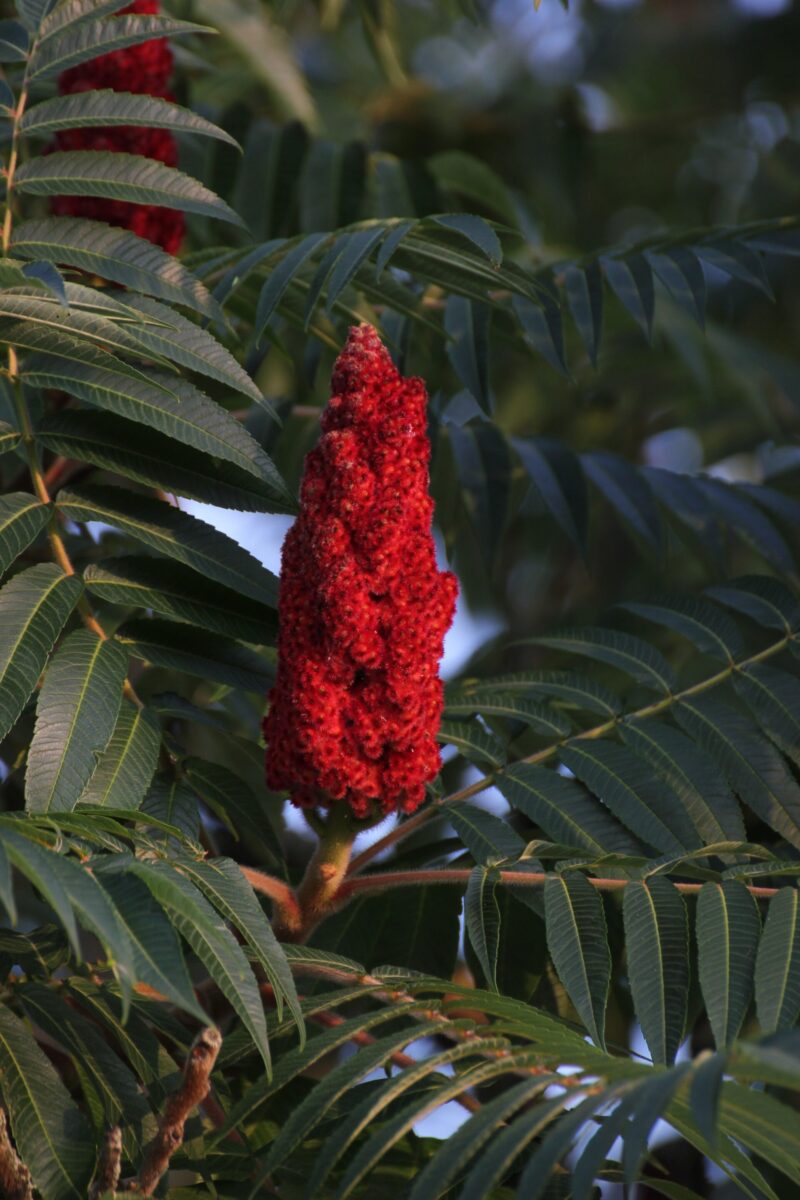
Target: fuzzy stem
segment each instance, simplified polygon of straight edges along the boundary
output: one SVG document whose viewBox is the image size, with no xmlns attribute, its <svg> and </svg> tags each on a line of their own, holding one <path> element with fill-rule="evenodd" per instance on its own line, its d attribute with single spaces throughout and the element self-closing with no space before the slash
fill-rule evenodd
<svg viewBox="0 0 800 1200">
<path fill-rule="evenodd" d="M 383 891 L 399 887 L 430 885 L 434 884 L 467 885 L 471 874 L 471 868 L 445 868 L 424 870 L 390 872 L 349 878 L 341 885 L 336 897 L 337 903 L 344 903 L 355 895 L 367 892 Z M 548 874 L 498 870 L 496 874 L 502 883 L 509 886 L 530 887 L 543 886 L 548 878 Z M 589 884 L 601 891 L 620 891 L 636 880 L 585 876 Z M 747 890 L 756 898 L 771 898 L 778 892 L 777 888 L 747 885 Z M 697 894 L 702 888 L 702 883 L 674 882 L 676 889 L 685 894 Z"/>
<path fill-rule="evenodd" d="M 342 805 L 332 805 L 314 854 L 309 862 L 297 893 L 297 899 L 301 916 L 299 928 L 293 928 L 284 922 L 278 921 L 275 934 L 283 941 L 302 942 L 332 906 L 347 872 L 354 840 L 359 830 L 348 809 Z"/>
<path fill-rule="evenodd" d="M 353 844 L 357 831 L 347 809 L 341 805 L 335 805 L 331 809 L 318 845 L 309 863 L 297 894 L 305 926 L 315 924 L 324 913 L 339 889 L 348 868 Z"/>
</svg>

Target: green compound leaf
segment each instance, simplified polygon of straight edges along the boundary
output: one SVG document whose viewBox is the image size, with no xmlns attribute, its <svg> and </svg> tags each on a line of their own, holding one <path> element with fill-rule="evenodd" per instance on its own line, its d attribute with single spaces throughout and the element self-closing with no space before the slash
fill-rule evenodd
<svg viewBox="0 0 800 1200">
<path fill-rule="evenodd" d="M 210 904 L 190 882 L 165 862 L 137 863 L 130 868 L 146 885 L 154 897 L 167 913 L 173 925 L 196 953 L 249 1032 L 269 1073 L 271 1069 L 263 1004 L 257 983 L 241 947 Z"/>
<path fill-rule="evenodd" d="M 98 413 L 66 411 L 48 417 L 37 427 L 36 436 L 41 443 L 66 458 L 89 463 L 165 492 L 240 511 L 273 512 L 293 512 L 296 508 L 281 483 L 278 489 L 252 472 L 175 441 L 108 412 Z"/>
<path fill-rule="evenodd" d="M 302 1039 L 304 1038 L 304 1022 L 293 978 L 283 951 L 253 890 L 236 863 L 229 858 L 216 858 L 203 861 L 182 859 L 178 863 L 179 868 L 206 896 L 209 901 L 239 930 L 267 975 L 275 991 L 280 1019 L 283 999 L 287 1002 Z"/>
<path fill-rule="evenodd" d="M 89 592 L 107 602 L 128 608 L 141 608 L 150 610 L 157 615 L 183 621 L 209 630 L 256 644 L 273 645 L 277 634 L 277 614 L 274 610 L 210 580 L 204 580 L 200 585 L 195 571 L 157 558 L 137 555 L 127 555 L 119 558 L 105 558 L 102 563 L 90 564 L 84 572 L 84 581 Z"/>
<path fill-rule="evenodd" d="M 132 949 L 136 978 L 149 986 L 186 1012 L 207 1024 L 208 1017 L 196 1000 L 190 978 L 186 969 L 179 939 L 165 913 L 142 882 L 133 875 L 110 871 L 98 872 L 98 880 L 113 901 L 127 933 Z"/>
<path fill-rule="evenodd" d="M 49 0 L 38 33 L 38 42 L 43 44 L 69 27 L 75 27 L 88 20 L 96 20 L 104 16 L 116 13 L 126 6 L 125 0 L 61 0 L 57 3 L 53 0 Z M 32 0 L 33 3 L 41 4 L 43 0 Z"/>
<path fill-rule="evenodd" d="M 246 430 L 228 413 L 188 381 L 151 369 L 146 379 L 134 377 L 118 369 L 106 355 L 106 363 L 66 362 L 49 354 L 38 354 L 25 363 L 24 377 L 31 386 L 59 389 L 126 419 L 149 427 L 192 448 L 223 459 L 271 486 L 276 494 L 288 498 L 289 494 L 269 458 Z"/>
<path fill-rule="evenodd" d="M 21 440 L 21 434 L 6 422 L 0 421 L 0 456 L 17 448 Z"/>
<path fill-rule="evenodd" d="M 163 355 L 172 362 L 215 380 L 255 401 L 274 416 L 274 410 L 250 376 L 227 349 L 208 331 L 173 309 L 150 297 L 124 292 L 116 298 L 115 305 L 125 311 L 141 314 L 142 323 L 130 329 L 130 334 L 148 351 Z M 68 289 L 68 294 L 72 297 L 75 285 Z"/>
<path fill-rule="evenodd" d="M 565 270 L 565 288 L 568 304 L 577 328 L 593 365 L 596 367 L 602 329 L 603 305 L 603 281 L 600 266 L 595 262 L 583 267 L 574 264 Z"/>
<path fill-rule="evenodd" d="M 701 695 L 675 706 L 675 715 L 685 730 L 717 763 L 741 799 L 767 824 L 795 847 L 800 847 L 800 788 L 777 749 L 755 729 L 751 721 L 730 706 Z"/>
<path fill-rule="evenodd" d="M 0 818 L 3 845 L 12 866 L 28 879 L 54 911 L 63 927 L 77 961 L 81 962 L 81 948 L 74 911 L 67 892 L 53 865 L 57 857 L 53 852 L 44 848 L 17 830 L 25 827 L 8 818 Z"/>
<path fill-rule="evenodd" d="M 157 774 L 142 803 L 140 811 L 145 822 L 152 821 L 154 826 L 164 836 L 154 835 L 158 840 L 171 849 L 179 837 L 197 845 L 200 837 L 200 827 L 197 796 L 187 782 L 172 771 L 162 771 Z"/>
<path fill-rule="evenodd" d="M 127 1016 L 135 975 L 132 948 L 121 916 L 99 884 L 94 874 L 78 865 L 75 860 L 54 852 L 48 852 L 50 877 L 58 882 L 67 898 L 68 903 L 84 927 L 94 933 L 102 945 L 122 992 L 123 1009 Z"/>
<path fill-rule="evenodd" d="M 645 758 L 680 798 L 704 845 L 726 840 L 745 841 L 745 829 L 739 805 L 722 773 L 714 762 L 683 733 L 673 727 L 651 719 L 626 722 L 621 729 L 623 740 Z"/>
<path fill-rule="evenodd" d="M 469 716 L 479 713 L 486 716 L 504 717 L 520 721 L 528 725 L 537 732 L 547 736 L 563 737 L 572 730 L 572 723 L 556 708 L 517 696 L 513 693 L 504 693 L 491 690 L 483 691 L 479 688 L 474 691 L 462 693 L 455 691 L 446 693 L 445 714 L 449 716 Z"/>
<path fill-rule="evenodd" d="M 505 752 L 501 741 L 493 734 L 476 723 L 442 721 L 437 734 L 437 741 L 443 744 L 455 746 L 465 758 L 498 767 L 505 761 Z"/>
<path fill-rule="evenodd" d="M 465 923 L 470 942 L 477 956 L 489 987 L 497 991 L 497 967 L 499 948 L 500 922 L 500 911 L 495 893 L 498 881 L 497 873 L 483 867 L 475 867 L 470 875 L 465 898 Z"/>
<path fill-rule="evenodd" d="M 51 15 L 43 30 L 29 64 L 28 79 L 32 81 L 59 73 L 102 54 L 147 42 L 155 38 L 195 33 L 209 32 L 207 27 L 160 16 L 138 15 L 119 16 L 113 20 L 87 19 L 82 13 L 80 18 L 69 21 L 69 4 L 67 10 L 60 22 L 58 11 Z M 104 6 L 106 13 L 121 6 Z M 103 11 L 95 5 L 93 15 Z"/>
<path fill-rule="evenodd" d="M 237 642 L 220 636 L 209 638 L 205 632 L 183 624 L 153 619 L 136 619 L 127 622 L 117 630 L 116 639 L 129 653 L 153 665 L 166 667 L 196 675 L 200 678 L 263 695 L 274 683 L 274 661 Z"/>
<path fill-rule="evenodd" d="M 12 19 L 2 19 L 0 23 L 0 62 L 23 62 L 28 58 L 29 40 L 28 33 L 24 25 Z"/>
<path fill-rule="evenodd" d="M 150 242 L 128 231 L 99 222 L 70 217 L 49 217 L 24 222 L 16 227 L 12 236 L 12 251 L 19 257 L 70 266 L 166 301 L 184 305 L 209 317 L 221 317 L 221 310 L 202 283 L 176 258 Z"/>
<path fill-rule="evenodd" d="M 704 599 L 691 596 L 687 597 L 677 597 L 663 603 L 624 603 L 621 608 L 650 622 L 667 627 L 686 638 L 700 651 L 727 664 L 743 654 L 743 640 L 735 623 L 726 613 Z"/>
<path fill-rule="evenodd" d="M 63 359 L 102 366 L 104 359 L 118 371 L 132 377 L 146 378 L 141 371 L 101 352 L 109 350 L 135 355 L 140 349 L 139 344 L 123 323 L 112 319 L 116 314 L 101 313 L 94 309 L 70 307 L 65 288 L 64 302 L 57 296 L 31 292 L 29 287 L 25 291 L 8 289 L 0 293 L 0 341 L 29 350 L 41 350 Z M 165 379 L 165 387 L 169 390 L 170 381 Z M 52 270 L 51 264 L 41 264 Z"/>
<path fill-rule="evenodd" d="M 594 853 L 615 851 L 625 854 L 638 853 L 638 843 L 614 818 L 602 803 L 587 794 L 576 781 L 550 769 L 527 763 L 517 763 L 510 766 L 497 776 L 496 785 L 510 805 L 524 813 L 550 837 L 567 845 L 581 846 Z"/>
<path fill-rule="evenodd" d="M 483 219 L 470 214 L 458 213 L 430 217 L 431 221 L 447 229 L 458 233 L 484 254 L 491 264 L 496 267 L 501 264 L 503 257 L 502 247 L 498 238 L 492 227 Z"/>
<path fill-rule="evenodd" d="M 250 598 L 274 608 L 277 600 L 277 582 L 274 575 L 261 565 L 256 558 L 230 538 L 203 521 L 151 497 L 137 496 L 120 488 L 95 485 L 63 490 L 58 495 L 58 507 L 65 515 L 78 522 L 97 520 L 115 527 L 136 541 L 224 585 L 234 587 Z"/>
<path fill-rule="evenodd" d="M 664 782 L 654 777 L 650 765 L 625 747 L 606 740 L 591 741 L 575 739 L 559 752 L 564 765 L 601 799 L 620 821 L 648 844 L 665 853 L 673 854 L 699 845 L 699 840 L 673 793 Z"/>
<path fill-rule="evenodd" d="M 443 811 L 448 817 L 456 832 L 477 863 L 486 865 L 492 859 L 518 859 L 524 850 L 525 842 L 505 821 L 475 805 L 460 802 L 443 806 Z"/>
<path fill-rule="evenodd" d="M 151 1109 L 133 1073 L 110 1046 L 95 1025 L 65 1003 L 59 994 L 40 983 L 30 983 L 25 985 L 22 1003 L 26 1016 L 53 1041 L 65 1050 L 80 1077 L 83 1096 L 94 1117 L 102 1113 L 108 1124 L 116 1124 L 124 1115 L 128 1137 L 140 1154 L 142 1141 L 142 1121 L 151 1116 Z"/>
<path fill-rule="evenodd" d="M 642 640 L 630 634 L 614 630 L 593 627 L 560 630 L 551 635 L 525 640 L 515 644 L 536 644 L 607 663 L 644 685 L 658 691 L 669 693 L 677 686 L 677 681 L 673 670 L 658 650 Z"/>
</svg>

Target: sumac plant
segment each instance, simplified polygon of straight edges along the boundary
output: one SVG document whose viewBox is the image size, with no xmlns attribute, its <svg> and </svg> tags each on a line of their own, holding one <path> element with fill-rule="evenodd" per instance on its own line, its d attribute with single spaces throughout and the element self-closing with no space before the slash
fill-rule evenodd
<svg viewBox="0 0 800 1200">
<path fill-rule="evenodd" d="M 0 236 L 0 778 L 0 1193 L 7 1200 L 67 1200 L 135 1193 L 180 1199 L 351 1198 L 785 1200 L 800 1195 L 800 701 L 796 364 L 768 340 L 797 313 L 798 220 L 737 193 L 739 220 L 665 224 L 592 251 L 587 207 L 569 231 L 567 160 L 537 159 L 543 187 L 529 181 L 520 134 L 513 186 L 454 129 L 391 151 L 378 128 L 402 128 L 409 39 L 450 18 L 413 4 L 302 4 L 19 0 L 0 20 L 5 201 Z M 711 472 L 644 453 L 648 437 L 673 427 L 718 453 L 752 454 L 767 435 L 772 458 L 758 473 Z M 442 682 L 440 658 L 458 597 L 478 628 L 478 650 Z M 335 103 L 330 62 L 302 74 L 286 36 L 314 30 L 344 66 Z M 343 140 L 370 115 L 370 86 L 389 94 L 369 142 Z M 452 36 L 497 37 L 475 11 L 453 19 Z M 491 102 L 518 113 L 537 98 L 520 89 Z M 266 565 L 288 527 L 279 579 Z M 545 105 L 542 130 L 569 122 Z"/>
</svg>

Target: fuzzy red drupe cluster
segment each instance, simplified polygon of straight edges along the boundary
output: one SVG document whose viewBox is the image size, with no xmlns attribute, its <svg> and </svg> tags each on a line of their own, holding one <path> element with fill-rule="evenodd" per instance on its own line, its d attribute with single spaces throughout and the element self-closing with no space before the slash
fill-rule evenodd
<svg viewBox="0 0 800 1200">
<path fill-rule="evenodd" d="M 68 94 L 101 89 L 151 95 L 172 100 L 169 87 L 173 63 L 172 52 L 167 41 L 162 38 L 105 54 L 62 73 L 59 80 L 60 93 Z M 175 254 L 179 248 L 184 234 L 185 220 L 182 212 L 161 207 L 92 197 L 67 196 L 54 198 L 52 209 L 57 214 L 94 219 L 125 228 Z M 62 131 L 57 134 L 55 148 L 61 151 L 106 151 L 139 155 L 173 166 L 177 165 L 177 146 L 174 136 L 168 131 L 154 128 L 124 127 L 85 128 Z M 145 15 L 159 13 L 159 0 L 136 0 L 121 12 Z"/>
<path fill-rule="evenodd" d="M 444 636 L 452 621 L 458 589 L 454 575 L 438 571 L 431 529 L 433 502 L 428 492 L 430 444 L 427 434 L 426 392 L 423 380 L 402 378 L 372 326 L 354 327 L 333 369 L 331 398 L 322 418 L 323 437 L 306 458 L 299 516 L 284 542 L 280 591 L 280 630 L 277 680 L 263 728 L 267 742 L 267 782 L 272 789 L 288 789 L 295 804 L 309 806 L 346 802 L 357 817 L 393 811 L 413 812 L 424 800 L 426 782 L 434 778 L 441 762 L 436 737 L 442 712 L 443 690 L 438 671 Z"/>
</svg>

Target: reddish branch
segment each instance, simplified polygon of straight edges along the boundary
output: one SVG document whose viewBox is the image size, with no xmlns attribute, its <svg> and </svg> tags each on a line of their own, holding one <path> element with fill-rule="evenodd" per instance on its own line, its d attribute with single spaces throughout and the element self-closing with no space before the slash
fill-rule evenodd
<svg viewBox="0 0 800 1200">
<path fill-rule="evenodd" d="M 31 1177 L 28 1169 L 22 1161 L 11 1143 L 5 1110 L 0 1107 L 0 1195 L 5 1200 L 33 1200 L 33 1193 Z"/>
</svg>

